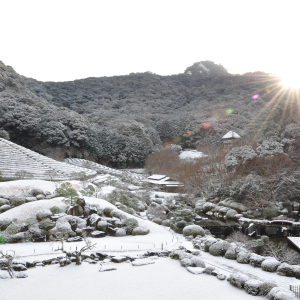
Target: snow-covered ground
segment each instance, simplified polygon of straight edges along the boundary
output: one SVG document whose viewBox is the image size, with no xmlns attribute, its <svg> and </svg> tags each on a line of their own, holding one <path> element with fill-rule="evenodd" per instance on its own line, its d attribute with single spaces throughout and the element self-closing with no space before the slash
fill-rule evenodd
<svg viewBox="0 0 300 300">
<path fill-rule="evenodd" d="M 203 154 L 203 153 L 196 150 L 184 150 L 186 151 L 182 151 L 179 156 L 181 160 L 182 159 L 191 159 L 200 158 L 206 155 Z"/>
<path fill-rule="evenodd" d="M 44 267 L 36 267 L 27 271 L 29 277 L 25 279 L 8 279 L 0 281 L 0 287 L 2 286 L 0 293 L 0 299 L 7 300 L 50 300 L 63 299 L 70 300 L 101 298 L 108 300 L 114 300 L 118 299 L 127 300 L 151 300 L 156 299 L 175 300 L 196 299 L 215 300 L 219 299 L 228 300 L 249 300 L 253 298 L 242 290 L 233 287 L 226 281 L 220 281 L 214 277 L 205 274 L 199 275 L 194 275 L 190 273 L 176 261 L 169 258 L 160 258 L 156 260 L 154 264 L 144 266 L 134 267 L 129 263 L 113 264 L 117 269 L 116 271 L 104 272 L 99 272 L 100 264 L 92 265 L 84 262 L 80 267 L 74 264 L 61 268 L 57 265 L 52 265 Z M 256 297 L 255 299 L 259 300 L 266 299 L 261 297 Z"/>
</svg>

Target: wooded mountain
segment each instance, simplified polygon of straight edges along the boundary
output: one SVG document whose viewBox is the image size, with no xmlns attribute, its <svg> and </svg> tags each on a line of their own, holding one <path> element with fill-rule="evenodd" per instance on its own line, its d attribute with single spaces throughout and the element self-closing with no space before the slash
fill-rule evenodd
<svg viewBox="0 0 300 300">
<path fill-rule="evenodd" d="M 188 68 L 182 75 L 162 76 L 148 72 L 144 73 L 133 73 L 123 76 L 89 78 L 66 82 L 41 82 L 20 75 L 11 68 L 0 61 L 0 136 L 45 155 L 61 160 L 66 157 L 78 157 L 85 158 L 116 167 L 142 166 L 146 158 L 159 145 L 166 143 L 176 143 L 184 147 L 194 148 L 202 144 L 218 144 L 225 133 L 230 130 L 236 131 L 245 139 L 249 139 L 256 135 L 263 135 L 273 129 L 275 123 L 279 135 L 287 124 L 299 122 L 299 112 L 296 101 L 292 101 L 289 93 L 282 92 L 282 88 L 279 84 L 279 78 L 260 72 L 237 75 L 229 74 L 224 67 L 209 61 L 201 61 Z"/>
</svg>

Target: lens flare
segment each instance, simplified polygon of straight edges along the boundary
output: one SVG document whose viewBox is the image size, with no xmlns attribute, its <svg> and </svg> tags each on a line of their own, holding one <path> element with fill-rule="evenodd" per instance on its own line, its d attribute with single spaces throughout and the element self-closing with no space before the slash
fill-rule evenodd
<svg viewBox="0 0 300 300">
<path fill-rule="evenodd" d="M 258 100 L 259 96 L 260 95 L 256 94 L 252 96 L 252 99 L 256 100 L 257 98 Z"/>
<path fill-rule="evenodd" d="M 189 136 L 193 134 L 191 133 L 193 132 L 189 131 L 187 133 Z"/>
<path fill-rule="evenodd" d="M 206 129 L 207 129 L 211 126 L 210 123 L 206 122 L 207 123 L 203 123 L 203 127 Z"/>
<path fill-rule="evenodd" d="M 227 109 L 226 112 L 228 114 L 232 114 L 233 110 L 234 109 Z"/>
</svg>

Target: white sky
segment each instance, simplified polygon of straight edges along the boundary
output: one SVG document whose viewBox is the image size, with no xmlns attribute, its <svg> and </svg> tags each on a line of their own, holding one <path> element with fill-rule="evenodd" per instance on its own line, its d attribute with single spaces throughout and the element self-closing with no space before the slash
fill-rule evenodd
<svg viewBox="0 0 300 300">
<path fill-rule="evenodd" d="M 6 65 L 10 65 L 20 74 L 44 81 L 63 81 L 91 77 L 110 76 L 149 71 L 162 75 L 168 75 L 181 73 L 196 61 L 209 60 L 223 64 L 230 73 L 244 73 L 250 71 L 262 71 L 280 74 L 294 72 L 291 68 L 299 69 L 300 40 L 299 36 L 300 22 L 299 13 L 300 1 L 286 0 L 277 1 L 259 0 L 219 0 L 200 0 L 196 1 L 182 0 L 150 0 L 97 0 L 58 0 L 0 0 L 0 58 Z"/>
</svg>

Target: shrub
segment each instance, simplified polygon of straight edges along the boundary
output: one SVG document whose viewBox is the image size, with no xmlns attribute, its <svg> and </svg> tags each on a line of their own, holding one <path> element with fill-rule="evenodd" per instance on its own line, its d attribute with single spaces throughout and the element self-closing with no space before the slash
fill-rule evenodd
<svg viewBox="0 0 300 300">
<path fill-rule="evenodd" d="M 262 270 L 270 272 L 275 272 L 280 264 L 281 263 L 274 258 L 269 258 L 271 259 L 267 259 L 262 262 L 261 266 Z"/>
<path fill-rule="evenodd" d="M 162 220 L 160 218 L 156 218 L 152 220 L 153 222 L 157 224 L 162 225 Z"/>
<path fill-rule="evenodd" d="M 228 259 L 235 260 L 237 258 L 237 254 L 235 250 L 233 248 L 229 248 L 226 252 L 225 254 L 225 258 Z"/>
<path fill-rule="evenodd" d="M 238 253 L 237 256 L 237 262 L 243 264 L 248 264 L 249 262 L 250 257 L 251 253 L 247 251 L 242 251 Z"/>
<path fill-rule="evenodd" d="M 270 292 L 272 288 L 277 287 L 276 283 L 269 281 L 265 282 L 260 285 L 260 290 L 259 295 L 261 296 L 265 296 Z"/>
<path fill-rule="evenodd" d="M 254 296 L 258 295 L 260 291 L 260 285 L 264 282 L 257 280 L 253 279 L 249 279 L 251 280 L 246 281 L 244 285 L 244 287 L 247 293 Z"/>
<path fill-rule="evenodd" d="M 223 252 L 224 255 L 228 249 L 229 249 L 230 245 L 228 242 L 224 241 L 219 241 L 219 242 L 212 244 L 209 248 L 209 253 L 214 256 L 221 256 Z"/>
<path fill-rule="evenodd" d="M 125 214 L 118 210 L 115 209 L 111 211 L 110 214 L 111 217 L 115 217 L 120 219 L 121 220 L 126 220 L 127 218 L 127 216 Z"/>
<path fill-rule="evenodd" d="M 105 207 L 103 211 L 104 215 L 108 217 L 112 216 L 111 215 L 111 212 L 115 209 L 111 207 Z"/>
<path fill-rule="evenodd" d="M 124 225 L 127 233 L 130 234 L 132 234 L 133 229 L 139 226 L 138 221 L 136 219 L 132 218 L 129 218 L 123 222 Z"/>
<path fill-rule="evenodd" d="M 249 277 L 246 275 L 239 273 L 232 273 L 230 276 L 228 281 L 233 285 L 239 288 L 244 288 L 245 282 L 249 280 Z"/>
<path fill-rule="evenodd" d="M 57 214 L 61 212 L 61 209 L 59 208 L 60 207 L 54 206 L 50 208 L 50 210 L 53 214 Z"/>
<path fill-rule="evenodd" d="M 55 223 L 50 220 L 50 219 L 47 218 L 43 220 L 39 223 L 39 228 L 43 230 L 48 231 L 55 227 Z"/>
<path fill-rule="evenodd" d="M 12 235 L 20 232 L 21 231 L 21 227 L 22 227 L 20 223 L 15 222 L 11 224 L 5 229 L 5 234 L 7 234 Z"/>
<path fill-rule="evenodd" d="M 290 265 L 286 263 L 282 263 L 277 269 L 277 274 L 279 275 L 291 277 L 294 277 L 295 273 L 294 272 L 293 266 Z"/>
<path fill-rule="evenodd" d="M 163 220 L 162 223 L 163 226 L 170 227 L 170 223 L 171 223 L 170 219 L 165 219 L 167 220 Z"/>
<path fill-rule="evenodd" d="M 100 231 L 106 231 L 106 230 L 108 223 L 105 221 L 99 221 L 97 224 L 97 229 Z"/>
<path fill-rule="evenodd" d="M 132 232 L 132 235 L 145 235 L 149 233 L 150 231 L 149 229 L 143 226 L 138 226 L 140 227 L 135 227 Z"/>
<path fill-rule="evenodd" d="M 184 237 L 185 236 L 189 236 L 191 235 L 195 238 L 198 235 L 203 236 L 205 235 L 205 231 L 204 230 L 201 226 L 195 225 L 191 225 L 184 227 L 183 232 Z"/>
<path fill-rule="evenodd" d="M 119 228 L 118 230 L 117 228 L 116 235 L 114 236 L 121 237 L 126 236 L 126 230 L 123 228 Z"/>
</svg>

